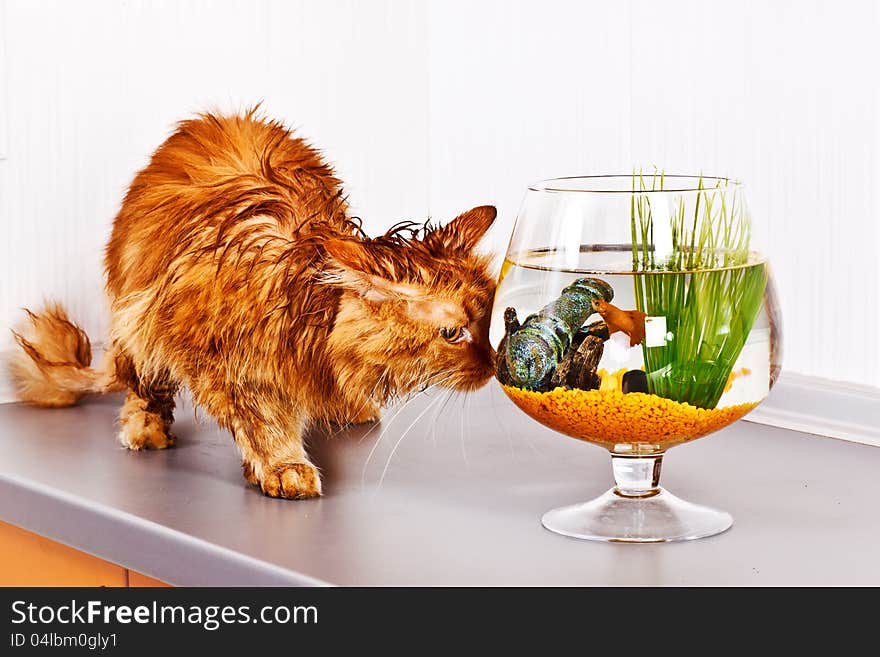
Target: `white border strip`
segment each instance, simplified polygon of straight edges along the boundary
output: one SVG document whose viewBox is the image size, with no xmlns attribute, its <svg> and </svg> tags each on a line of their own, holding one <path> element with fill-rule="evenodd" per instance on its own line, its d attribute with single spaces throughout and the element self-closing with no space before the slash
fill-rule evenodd
<svg viewBox="0 0 880 657">
<path fill-rule="evenodd" d="M 876 446 L 880 446 L 880 389 L 866 386 L 791 373 L 784 373 L 771 392 L 767 400 L 745 417 L 746 421 Z"/>
</svg>

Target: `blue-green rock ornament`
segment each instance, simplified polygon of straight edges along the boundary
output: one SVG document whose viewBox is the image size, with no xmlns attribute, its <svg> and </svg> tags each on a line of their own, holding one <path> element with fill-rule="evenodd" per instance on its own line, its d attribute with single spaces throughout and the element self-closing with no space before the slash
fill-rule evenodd
<svg viewBox="0 0 880 657">
<path fill-rule="evenodd" d="M 500 344 L 496 364 L 496 372 L 500 382 L 531 390 L 540 390 L 547 387 L 553 377 L 558 365 L 563 361 L 585 322 L 594 312 L 592 303 L 595 298 L 609 302 L 613 299 L 613 290 L 609 284 L 599 278 L 583 278 L 577 280 L 562 290 L 560 296 L 539 311 L 529 316 L 520 324 L 513 308 L 508 308 L 504 314 L 506 333 Z"/>
</svg>

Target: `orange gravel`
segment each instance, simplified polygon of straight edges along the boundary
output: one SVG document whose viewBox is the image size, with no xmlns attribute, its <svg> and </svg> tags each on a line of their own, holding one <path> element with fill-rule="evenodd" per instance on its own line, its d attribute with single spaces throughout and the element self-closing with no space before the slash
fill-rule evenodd
<svg viewBox="0 0 880 657">
<path fill-rule="evenodd" d="M 739 419 L 755 407 L 757 403 L 748 403 L 717 409 L 704 409 L 645 393 L 623 393 L 618 390 L 590 390 L 557 388 L 548 392 L 535 392 L 502 385 L 503 390 L 520 409 L 546 426 L 573 437 L 607 446 L 624 443 L 647 443 L 667 447 L 707 435 Z"/>
</svg>

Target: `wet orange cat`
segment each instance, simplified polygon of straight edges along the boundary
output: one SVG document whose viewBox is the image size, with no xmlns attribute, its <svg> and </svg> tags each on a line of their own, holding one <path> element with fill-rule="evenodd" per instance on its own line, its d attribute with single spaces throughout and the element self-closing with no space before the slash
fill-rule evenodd
<svg viewBox="0 0 880 657">
<path fill-rule="evenodd" d="M 489 313 L 494 287 L 487 257 L 473 251 L 497 215 L 494 207 L 474 207 L 440 229 L 403 224 L 372 240 L 350 218 L 339 180 L 318 152 L 277 123 L 261 119 L 253 111 L 237 116 L 204 115 L 182 123 L 133 181 L 115 221 L 104 259 L 112 313 L 110 346 L 101 367 L 92 370 L 89 340 L 57 304 L 33 314 L 15 333 L 21 349 L 10 365 L 22 400 L 44 406 L 70 405 L 86 393 L 128 389 L 120 414 L 119 440 L 129 449 L 162 449 L 174 445 L 172 429 L 175 391 L 188 386 L 194 400 L 230 430 L 242 454 L 244 477 L 271 497 L 306 498 L 321 495 L 321 477 L 302 445 L 304 432 L 315 423 L 357 423 L 377 420 L 383 403 L 431 383 L 464 390 L 480 387 L 493 373 L 493 352 L 488 340 Z"/>
</svg>

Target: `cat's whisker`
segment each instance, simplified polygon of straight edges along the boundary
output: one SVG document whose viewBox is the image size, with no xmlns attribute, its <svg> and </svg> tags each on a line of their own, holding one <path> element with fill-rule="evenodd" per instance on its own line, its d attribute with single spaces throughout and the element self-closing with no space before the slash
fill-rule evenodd
<svg viewBox="0 0 880 657">
<path fill-rule="evenodd" d="M 465 431 L 464 432 L 465 424 L 465 413 L 468 407 L 469 397 L 465 394 L 462 404 L 462 411 L 460 415 L 460 440 L 462 455 L 466 468 L 470 467 L 465 447 L 465 437 L 464 439 Z"/>
<path fill-rule="evenodd" d="M 450 380 L 455 371 L 453 370 L 444 370 L 430 377 L 435 378 L 442 375 L 444 378 L 408 396 L 401 406 L 395 412 L 392 416 L 384 425 L 387 428 L 392 423 L 399 413 L 403 411 L 415 398 L 422 394 L 426 394 L 441 386 L 445 383 Z M 360 438 L 359 442 L 365 441 L 378 427 L 383 425 L 381 418 L 366 434 Z"/>
<path fill-rule="evenodd" d="M 376 403 L 374 396 L 380 385 L 384 383 L 386 379 L 386 375 L 384 374 L 378 378 L 376 383 L 371 391 L 359 408 L 354 416 L 359 417 L 368 407 L 371 402 Z M 350 425 L 342 423 L 338 430 L 333 434 L 336 435 L 348 429 Z M 360 441 L 362 442 L 366 437 L 380 422 L 381 418 L 374 423 L 374 425 L 366 435 L 362 437 Z"/>
<path fill-rule="evenodd" d="M 395 412 L 387 422 L 378 422 L 361 438 L 359 442 L 366 440 L 379 426 L 384 427 L 370 451 L 365 461 L 362 471 L 362 486 L 366 486 L 366 474 L 370 463 L 375 453 L 394 421 L 419 395 L 428 393 L 443 386 L 456 374 L 456 370 L 448 369 L 433 374 L 427 379 L 426 383 L 432 380 L 436 381 L 420 390 L 404 402 Z M 449 389 L 446 395 L 440 395 L 431 401 L 423 412 L 417 417 L 416 421 L 422 417 L 426 410 L 436 406 L 438 412 L 435 417 L 439 417 L 439 413 L 447 404 L 453 393 L 458 394 L 455 390 Z M 383 471 L 382 478 L 387 471 L 390 461 L 405 434 L 414 426 L 414 422 L 404 433 L 395 445 Z M 443 400 L 442 405 L 437 405 L 438 400 Z M 436 427 L 436 418 L 432 425 Z"/>
<path fill-rule="evenodd" d="M 457 371 L 453 368 L 448 369 L 433 373 L 422 380 L 414 384 L 413 387 L 419 392 L 424 392 L 432 388 L 441 387 L 450 380 Z"/>
<path fill-rule="evenodd" d="M 394 445 L 388 458 L 381 474 L 377 485 L 377 489 L 381 487 L 392 460 L 399 446 L 412 429 L 431 408 L 441 400 L 443 396 L 438 396 L 432 400 L 404 431 Z"/>
<path fill-rule="evenodd" d="M 386 423 L 378 423 L 372 428 L 368 432 L 361 440 L 361 442 L 376 430 L 376 427 L 383 426 L 383 429 L 370 451 L 364 464 L 362 471 L 362 486 L 364 486 L 366 481 L 366 473 L 370 462 L 372 458 L 395 419 L 417 398 L 416 394 L 405 401 Z M 433 401 L 428 406 L 429 409 Z"/>
<path fill-rule="evenodd" d="M 400 412 L 401 412 L 415 399 L 417 395 L 413 395 L 404 399 L 391 417 L 383 424 L 383 420 L 382 418 L 371 427 L 359 440 L 360 443 L 364 442 L 375 430 L 381 426 L 385 426 L 386 427 L 391 424 Z"/>
<path fill-rule="evenodd" d="M 436 427 L 440 417 L 448 404 L 449 400 L 453 397 L 454 390 L 448 389 L 445 394 L 444 400 L 437 410 L 433 417 L 432 423 L 431 438 L 433 445 L 436 446 Z"/>
</svg>

